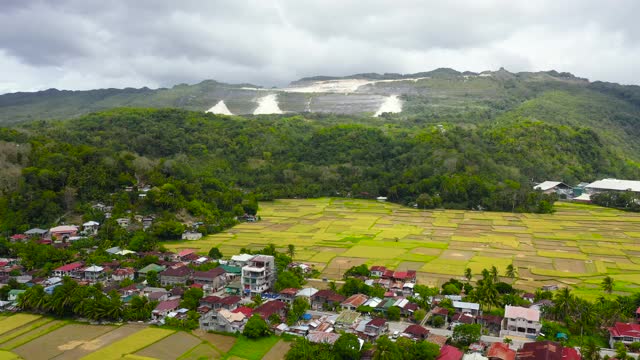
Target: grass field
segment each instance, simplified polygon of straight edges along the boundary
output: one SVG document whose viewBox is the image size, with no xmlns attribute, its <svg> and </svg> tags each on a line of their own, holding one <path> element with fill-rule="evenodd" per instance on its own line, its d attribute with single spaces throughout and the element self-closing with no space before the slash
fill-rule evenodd
<svg viewBox="0 0 640 360">
<path fill-rule="evenodd" d="M 625 281 L 640 285 L 640 214 L 581 204 L 556 203 L 555 214 L 522 214 L 451 210 L 422 211 L 382 202 L 350 199 L 319 198 L 302 200 L 294 199 L 260 203 L 259 214 L 263 220 L 256 223 L 243 223 L 223 233 L 212 235 L 197 241 L 167 242 L 166 247 L 173 250 L 192 248 L 203 254 L 216 245 L 227 256 L 235 254 L 243 247 L 258 249 L 272 242 L 281 251 L 285 251 L 288 244 L 294 244 L 296 248 L 295 260 L 308 262 L 321 271 L 323 277 L 336 280 L 351 266 L 363 263 L 370 265 L 382 265 L 403 270 L 411 267 L 419 271 L 418 278 L 421 283 L 436 285 L 451 277 L 460 277 L 468 266 L 476 276 L 484 269 L 495 265 L 502 273 L 509 264 L 516 266 L 520 275 L 515 284 L 524 289 L 533 289 L 545 284 L 558 283 L 572 286 L 587 295 L 598 292 L 587 281 L 609 275 L 615 276 L 628 275 Z M 624 295 L 626 287 L 617 292 Z"/>
<path fill-rule="evenodd" d="M 246 360 L 261 359 L 267 354 L 269 359 L 278 359 L 283 357 L 289 347 L 289 343 L 279 342 L 280 338 L 274 337 L 255 341 L 196 330 L 191 333 L 147 326 L 140 324 L 126 324 L 118 326 L 108 325 L 91 325 L 27 314 L 18 314 L 0 317 L 5 333 L 0 336 L 0 360 L 29 360 L 52 359 L 61 360 L 84 359 L 119 359 L 142 360 L 165 359 L 196 360 L 205 359 L 242 359 Z"/>
</svg>

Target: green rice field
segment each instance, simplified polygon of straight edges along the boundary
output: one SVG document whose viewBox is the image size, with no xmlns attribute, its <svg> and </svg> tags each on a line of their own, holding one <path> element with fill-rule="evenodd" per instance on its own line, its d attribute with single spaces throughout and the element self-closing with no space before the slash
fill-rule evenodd
<svg viewBox="0 0 640 360">
<path fill-rule="evenodd" d="M 640 287 L 640 214 L 581 204 L 557 202 L 554 214 L 523 214 L 453 210 L 422 211 L 384 202 L 350 199 L 321 198 L 280 200 L 260 203 L 261 222 L 243 223 L 223 233 L 212 235 L 199 240 L 166 243 L 166 247 L 173 250 L 192 248 L 204 254 L 217 245 L 225 256 L 236 254 L 242 247 L 257 249 L 273 242 L 280 251 L 286 251 L 288 243 L 296 246 L 295 260 L 311 264 L 322 273 L 322 278 L 339 279 L 344 271 L 355 264 L 383 265 L 393 269 L 417 269 L 419 283 L 436 285 L 452 277 L 460 277 L 468 266 L 476 276 L 485 268 L 496 266 L 502 274 L 510 263 L 517 267 L 519 275 L 515 282 L 517 287 L 531 290 L 546 284 L 569 285 L 579 294 L 588 297 L 600 296 L 598 284 L 604 276 L 610 275 L 620 283 L 617 293 L 623 294 Z"/>
</svg>

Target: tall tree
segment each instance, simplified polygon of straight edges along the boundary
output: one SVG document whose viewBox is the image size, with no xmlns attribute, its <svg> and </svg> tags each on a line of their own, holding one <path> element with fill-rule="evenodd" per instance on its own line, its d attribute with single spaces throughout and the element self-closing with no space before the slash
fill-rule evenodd
<svg viewBox="0 0 640 360">
<path fill-rule="evenodd" d="M 510 278 L 512 279 L 518 276 L 517 270 L 514 266 L 513 264 L 509 264 L 506 269 L 506 271 L 505 275 Z"/>
<path fill-rule="evenodd" d="M 499 273 L 497 268 L 495 267 L 497 266 L 492 266 L 491 271 L 490 269 L 490 274 L 493 282 L 496 283 L 499 281 Z"/>
<path fill-rule="evenodd" d="M 609 294 L 611 294 L 613 290 L 614 286 L 614 280 L 611 276 L 607 276 L 602 280 L 601 285 L 602 289 Z"/>
<path fill-rule="evenodd" d="M 467 280 L 468 283 L 471 279 L 472 277 L 472 272 L 470 268 L 466 268 L 464 274 L 464 276 Z"/>
<path fill-rule="evenodd" d="M 287 252 L 290 258 L 293 260 L 295 255 L 295 245 L 293 244 L 289 244 L 287 250 L 288 250 Z"/>
</svg>

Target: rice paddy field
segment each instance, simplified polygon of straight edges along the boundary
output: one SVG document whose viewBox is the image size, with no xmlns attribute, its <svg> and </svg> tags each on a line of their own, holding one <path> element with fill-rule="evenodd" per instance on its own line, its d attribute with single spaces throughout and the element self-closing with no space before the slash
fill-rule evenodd
<svg viewBox="0 0 640 360">
<path fill-rule="evenodd" d="M 320 271 L 322 278 L 339 279 L 349 267 L 360 264 L 381 265 L 400 270 L 412 269 L 418 271 L 418 283 L 437 285 L 452 277 L 460 277 L 468 266 L 476 276 L 485 268 L 496 266 L 502 274 L 510 263 L 518 268 L 518 277 L 514 281 L 517 288 L 532 290 L 543 285 L 555 284 L 573 287 L 576 294 L 588 298 L 595 298 L 602 294 L 599 285 L 605 275 L 615 278 L 615 294 L 624 294 L 640 290 L 640 214 L 575 203 L 556 203 L 554 214 L 523 214 L 453 210 L 422 211 L 384 202 L 350 199 L 321 198 L 300 200 L 292 199 L 261 203 L 259 213 L 261 221 L 254 223 L 243 223 L 223 233 L 212 235 L 199 240 L 167 243 L 165 247 L 175 250 L 191 248 L 205 254 L 213 247 L 218 247 L 226 257 L 235 254 L 243 247 L 257 249 L 273 242 L 280 251 L 286 251 L 287 244 L 294 244 L 296 249 L 295 260 L 311 264 Z"/>
<path fill-rule="evenodd" d="M 98 359 L 102 360 L 115 359 L 145 360 L 164 359 L 196 360 L 201 359 L 236 359 L 245 360 L 260 359 L 264 357 L 275 359 L 283 358 L 289 347 L 288 343 L 279 342 L 279 338 L 272 337 L 255 341 L 247 339 L 208 333 L 197 330 L 191 333 L 137 324 L 111 325 L 88 325 L 27 314 L 17 314 L 0 318 L 0 360 L 77 359 Z"/>
</svg>

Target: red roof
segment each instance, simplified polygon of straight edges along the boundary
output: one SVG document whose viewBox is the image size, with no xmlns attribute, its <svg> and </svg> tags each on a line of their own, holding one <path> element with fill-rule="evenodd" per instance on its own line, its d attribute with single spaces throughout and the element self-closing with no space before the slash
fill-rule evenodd
<svg viewBox="0 0 640 360">
<path fill-rule="evenodd" d="M 178 257 L 182 257 L 190 254 L 195 253 L 195 250 L 191 249 L 186 249 L 184 250 L 183 250 L 178 253 Z"/>
<path fill-rule="evenodd" d="M 10 238 L 14 240 L 21 240 L 29 238 L 26 235 L 22 234 L 14 234 L 16 235 L 12 235 Z"/>
<path fill-rule="evenodd" d="M 449 314 L 449 310 L 445 308 L 437 307 L 436 308 L 432 310 L 432 312 L 433 314 L 442 315 L 448 316 Z"/>
<path fill-rule="evenodd" d="M 487 352 L 487 357 L 492 358 L 496 358 L 502 360 L 515 360 L 516 355 L 515 351 L 509 348 L 508 344 L 496 342 L 491 344 L 491 345 Z"/>
<path fill-rule="evenodd" d="M 340 302 L 345 301 L 346 297 L 333 291 L 329 289 L 323 289 L 325 290 L 320 290 L 315 294 L 311 297 L 314 298 L 323 298 L 328 300 L 326 301 L 336 302 Z"/>
<path fill-rule="evenodd" d="M 396 279 L 406 279 L 408 276 L 407 272 L 405 272 L 395 271 L 393 277 Z"/>
<path fill-rule="evenodd" d="M 264 303 L 258 307 L 254 309 L 253 313 L 261 316 L 265 320 L 269 318 L 273 314 L 277 313 L 283 309 L 286 308 L 287 304 L 279 300 L 275 300 Z"/>
<path fill-rule="evenodd" d="M 421 326 L 416 324 L 412 324 L 404 330 L 404 333 L 412 335 L 416 337 L 425 337 L 429 334 L 429 330 Z"/>
<path fill-rule="evenodd" d="M 211 296 L 204 297 L 200 299 L 200 303 L 214 304 L 219 303 L 221 299 L 220 297 L 211 295 Z"/>
<path fill-rule="evenodd" d="M 345 306 L 352 306 L 357 308 L 358 307 L 364 304 L 368 299 L 367 295 L 361 294 L 354 294 L 341 303 L 341 305 Z"/>
<path fill-rule="evenodd" d="M 192 288 L 197 288 L 201 289 L 203 288 L 203 284 L 195 283 L 194 283 L 189 287 Z"/>
<path fill-rule="evenodd" d="M 279 294 L 284 295 L 288 295 L 295 296 L 299 290 L 295 288 L 287 288 L 280 291 Z"/>
<path fill-rule="evenodd" d="M 394 272 L 392 271 L 394 270 L 386 270 L 382 276 L 385 277 L 393 277 Z"/>
<path fill-rule="evenodd" d="M 75 262 L 73 263 L 67 264 L 55 269 L 54 271 L 60 271 L 67 272 L 75 270 L 80 268 L 83 267 L 83 263 L 81 262 Z"/>
<path fill-rule="evenodd" d="M 163 301 L 159 302 L 154 311 L 160 312 L 163 311 L 168 311 L 177 309 L 180 303 L 180 299 L 174 299 L 176 300 L 171 300 Z"/>
<path fill-rule="evenodd" d="M 378 271 L 382 272 L 386 271 L 386 267 L 384 266 L 372 266 L 370 270 L 371 271 Z"/>
<path fill-rule="evenodd" d="M 537 342 L 525 343 L 522 348 L 518 352 L 518 359 L 529 360 L 562 360 L 562 345 L 558 343 L 550 341 L 543 341 L 541 342 Z"/>
<path fill-rule="evenodd" d="M 252 313 L 253 313 L 253 309 L 249 308 L 250 307 L 241 306 L 232 311 L 232 313 L 240 313 L 244 314 L 247 318 L 251 317 Z"/>
<path fill-rule="evenodd" d="M 370 326 L 380 327 L 384 326 L 385 323 L 386 325 L 386 321 L 384 318 L 376 317 L 369 321 L 366 325 L 372 325 Z"/>
<path fill-rule="evenodd" d="M 459 360 L 462 358 L 463 354 L 460 350 L 452 346 L 448 345 L 444 345 L 441 349 L 439 354 L 436 358 L 436 360 Z"/>
<path fill-rule="evenodd" d="M 241 299 L 241 298 L 242 297 L 233 295 L 234 296 L 229 296 L 221 298 L 219 302 L 224 305 L 230 305 L 238 303 Z"/>
<path fill-rule="evenodd" d="M 637 311 L 636 309 L 636 314 L 639 314 L 640 316 L 640 307 L 638 307 Z"/>
<path fill-rule="evenodd" d="M 562 351 L 562 359 L 565 360 L 579 360 L 583 359 L 581 357 L 575 348 L 569 347 L 564 347 Z"/>
<path fill-rule="evenodd" d="M 632 324 L 626 323 L 616 322 L 614 327 L 609 328 L 611 335 L 616 337 L 621 336 L 640 338 L 640 324 Z"/>
</svg>

